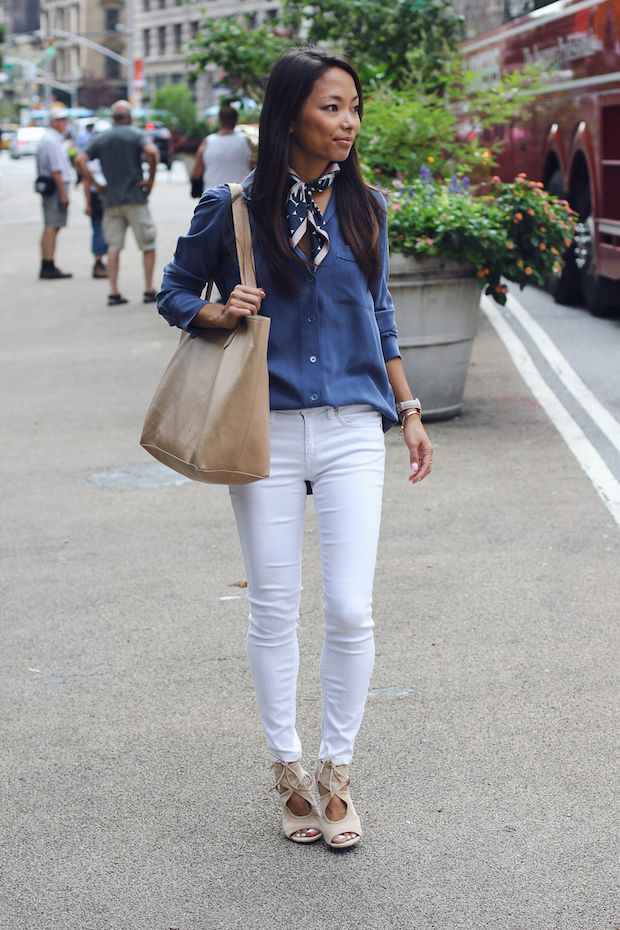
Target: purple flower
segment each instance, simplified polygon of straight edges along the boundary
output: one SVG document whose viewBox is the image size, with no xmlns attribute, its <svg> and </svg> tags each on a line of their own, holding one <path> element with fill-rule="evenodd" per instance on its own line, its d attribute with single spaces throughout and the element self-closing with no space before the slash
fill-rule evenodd
<svg viewBox="0 0 620 930">
<path fill-rule="evenodd" d="M 455 174 L 451 179 L 450 183 L 448 187 L 448 192 L 457 194 L 461 192 L 461 185 L 458 176 Z"/>
<path fill-rule="evenodd" d="M 467 191 L 471 190 L 470 189 L 470 180 L 466 175 L 462 180 L 463 188 Z"/>
<path fill-rule="evenodd" d="M 427 165 L 422 165 L 419 170 L 419 175 L 420 179 L 425 180 L 429 179 L 431 176 L 431 172 Z"/>
</svg>

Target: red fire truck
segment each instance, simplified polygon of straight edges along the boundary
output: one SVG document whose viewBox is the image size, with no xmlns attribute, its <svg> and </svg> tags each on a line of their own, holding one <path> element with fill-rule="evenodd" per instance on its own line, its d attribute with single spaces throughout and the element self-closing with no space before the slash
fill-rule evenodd
<svg viewBox="0 0 620 930">
<path fill-rule="evenodd" d="M 495 137 L 504 140 L 498 175 L 509 181 L 519 172 L 526 172 L 530 179 L 541 181 L 548 190 L 567 199 L 580 216 L 575 239 L 565 257 L 566 263 L 561 279 L 555 282 L 555 300 L 567 304 L 582 299 L 593 314 L 604 315 L 620 308 L 620 0 L 505 0 L 505 23 L 462 44 L 461 51 L 472 70 L 491 83 L 503 72 L 521 69 L 528 64 L 541 63 L 547 84 L 526 120 L 495 128 Z"/>
</svg>

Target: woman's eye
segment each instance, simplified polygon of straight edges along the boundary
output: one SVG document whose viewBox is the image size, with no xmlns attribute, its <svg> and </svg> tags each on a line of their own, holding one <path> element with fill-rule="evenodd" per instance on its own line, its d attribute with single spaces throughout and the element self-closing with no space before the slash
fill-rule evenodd
<svg viewBox="0 0 620 930">
<path fill-rule="evenodd" d="M 337 112 L 337 105 L 333 104 L 327 106 L 326 109 L 331 112 Z"/>
</svg>

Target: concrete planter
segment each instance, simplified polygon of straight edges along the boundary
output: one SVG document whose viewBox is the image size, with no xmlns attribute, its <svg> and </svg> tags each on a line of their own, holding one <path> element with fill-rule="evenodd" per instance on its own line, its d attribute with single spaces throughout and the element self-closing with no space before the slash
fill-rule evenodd
<svg viewBox="0 0 620 930">
<path fill-rule="evenodd" d="M 454 261 L 438 258 L 419 260 L 393 252 L 390 257 L 389 287 L 395 304 L 398 338 L 404 369 L 413 393 L 420 396 L 425 420 L 449 419 L 461 411 L 464 388 L 476 331 L 481 292 L 474 268 L 461 265 Z"/>
</svg>

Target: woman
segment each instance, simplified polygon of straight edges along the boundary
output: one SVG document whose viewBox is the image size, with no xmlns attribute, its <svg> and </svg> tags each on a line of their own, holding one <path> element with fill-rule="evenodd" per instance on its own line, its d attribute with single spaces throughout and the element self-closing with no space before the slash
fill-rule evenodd
<svg viewBox="0 0 620 930">
<path fill-rule="evenodd" d="M 92 278 L 107 278 L 107 270 L 102 258 L 107 254 L 107 245 L 104 238 L 102 229 L 104 202 L 94 185 L 90 185 L 88 181 L 84 180 L 83 185 L 86 203 L 85 213 L 91 218 L 93 235 L 91 248 L 95 261 L 92 272 Z M 107 183 L 102 171 L 99 159 L 93 159 L 86 164 L 97 184 L 103 186 Z"/>
<path fill-rule="evenodd" d="M 246 570 L 250 605 L 248 658 L 282 807 L 284 833 L 296 842 L 310 843 L 323 836 L 329 845 L 341 849 L 359 842 L 361 826 L 350 797 L 348 769 L 361 720 L 374 659 L 371 600 L 379 530 L 385 454 L 383 432 L 401 420 L 415 484 L 430 472 L 432 449 L 405 378 L 398 350 L 392 300 L 387 289 L 387 236 L 384 197 L 362 182 L 355 147 L 362 111 L 362 90 L 357 74 L 347 61 L 318 48 L 290 51 L 272 68 L 261 116 L 257 168 L 244 185 L 253 232 L 258 289 L 242 286 L 231 236 L 230 189 L 222 187 L 204 193 L 187 236 L 179 240 L 174 260 L 166 269 L 158 309 L 170 323 L 191 331 L 206 327 L 233 328 L 240 317 L 260 312 L 272 318 L 268 356 L 271 412 L 271 469 L 269 478 L 230 489 Z M 314 496 L 321 544 L 324 595 L 325 641 L 320 666 L 323 703 L 321 744 L 316 774 L 320 810 L 310 790 L 311 780 L 301 767 L 301 744 L 295 728 L 295 694 L 299 661 L 296 632 L 301 591 L 301 557 L 306 488 L 309 483 Z M 224 304 L 207 304 L 199 297 L 206 281 L 214 277 Z"/>
<path fill-rule="evenodd" d="M 243 132 L 237 132 L 238 112 L 233 106 L 223 106 L 219 112 L 219 131 L 206 137 L 198 148 L 191 176 L 193 181 L 203 179 L 203 190 L 230 182 L 240 182 L 249 174 L 252 150 L 249 140 Z"/>
</svg>

